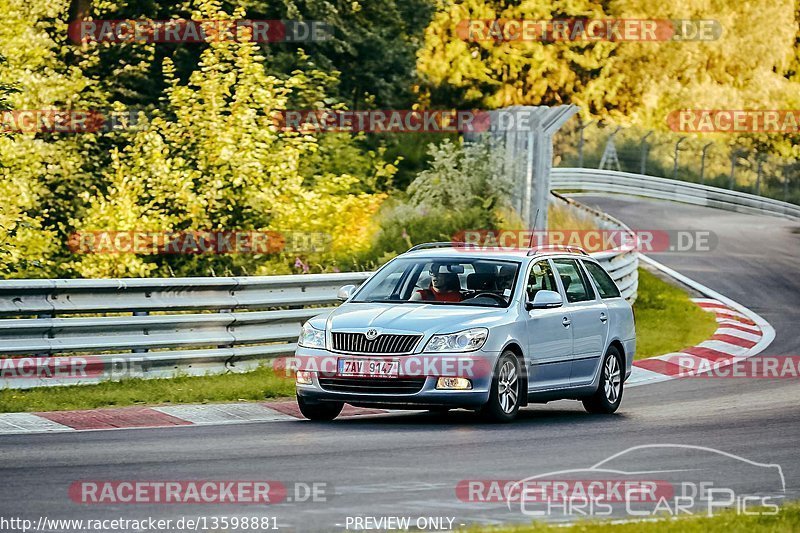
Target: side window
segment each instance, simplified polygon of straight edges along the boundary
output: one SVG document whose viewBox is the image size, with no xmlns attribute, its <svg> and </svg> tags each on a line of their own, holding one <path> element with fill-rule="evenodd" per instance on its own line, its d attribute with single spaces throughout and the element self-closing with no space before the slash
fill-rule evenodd
<svg viewBox="0 0 800 533">
<path fill-rule="evenodd" d="M 545 290 L 558 291 L 554 275 L 549 263 L 546 261 L 539 261 L 532 266 L 526 287 L 528 298 L 532 302 L 536 293 L 541 290 Z"/>
<path fill-rule="evenodd" d="M 577 261 L 573 259 L 556 259 L 552 261 L 555 264 L 565 290 L 567 301 L 571 303 L 585 301 L 593 300 L 594 296 L 593 291 L 585 275 L 579 267 Z"/>
<path fill-rule="evenodd" d="M 594 281 L 602 298 L 614 298 L 620 296 L 620 291 L 613 280 L 602 267 L 595 263 L 588 261 L 582 262 Z"/>
</svg>

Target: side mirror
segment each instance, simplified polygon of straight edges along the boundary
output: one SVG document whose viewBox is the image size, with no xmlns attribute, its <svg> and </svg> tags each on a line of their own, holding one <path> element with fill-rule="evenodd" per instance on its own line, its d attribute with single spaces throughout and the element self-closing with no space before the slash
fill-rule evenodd
<svg viewBox="0 0 800 533">
<path fill-rule="evenodd" d="M 337 294 L 337 298 L 341 301 L 345 301 L 349 299 L 355 291 L 356 286 L 351 284 L 350 285 L 346 285 L 339 288 Z"/>
<path fill-rule="evenodd" d="M 546 290 L 540 290 L 535 294 L 533 302 L 528 301 L 526 304 L 526 310 L 556 308 L 563 305 L 563 300 L 561 296 L 558 292 Z"/>
</svg>

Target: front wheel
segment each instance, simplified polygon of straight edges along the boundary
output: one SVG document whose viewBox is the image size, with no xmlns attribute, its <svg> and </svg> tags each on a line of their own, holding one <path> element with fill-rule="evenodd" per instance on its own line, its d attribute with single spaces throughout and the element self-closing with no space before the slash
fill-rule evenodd
<svg viewBox="0 0 800 533">
<path fill-rule="evenodd" d="M 312 421 L 330 421 L 336 418 L 342 411 L 344 404 L 343 402 L 321 402 L 317 403 L 304 400 L 303 397 L 298 395 L 297 398 L 298 407 L 303 416 Z"/>
<path fill-rule="evenodd" d="M 516 418 L 520 405 L 521 384 L 520 375 L 520 363 L 514 352 L 506 351 L 501 356 L 497 365 L 497 373 L 493 379 L 488 402 L 480 409 L 480 414 L 490 422 L 510 422 Z"/>
<path fill-rule="evenodd" d="M 595 414 L 609 414 L 614 413 L 618 409 L 621 402 L 623 387 L 622 371 L 623 367 L 622 358 L 617 348 L 611 346 L 608 350 L 603 360 L 600 378 L 597 391 L 591 396 L 582 401 L 583 405 L 587 412 Z"/>
</svg>

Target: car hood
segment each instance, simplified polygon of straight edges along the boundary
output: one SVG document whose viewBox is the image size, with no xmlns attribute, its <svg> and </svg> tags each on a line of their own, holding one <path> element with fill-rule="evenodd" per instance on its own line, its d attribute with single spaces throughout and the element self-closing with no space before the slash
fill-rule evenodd
<svg viewBox="0 0 800 533">
<path fill-rule="evenodd" d="M 426 334 L 443 333 L 451 333 L 475 327 L 489 327 L 508 318 L 509 308 L 472 307 L 452 305 L 441 305 L 418 303 L 395 304 L 373 303 L 345 303 L 328 315 L 326 326 L 329 331 L 363 331 L 370 328 L 377 328 L 383 333 L 389 332 L 422 333 Z"/>
</svg>

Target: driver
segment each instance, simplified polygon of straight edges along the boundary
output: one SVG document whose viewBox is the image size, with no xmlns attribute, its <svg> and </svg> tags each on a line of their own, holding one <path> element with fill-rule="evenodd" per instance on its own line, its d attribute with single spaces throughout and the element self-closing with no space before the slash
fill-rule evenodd
<svg viewBox="0 0 800 533">
<path fill-rule="evenodd" d="M 464 299 L 460 291 L 461 288 L 459 279 L 457 274 L 448 272 L 431 272 L 431 282 L 429 288 L 417 290 L 411 297 L 410 300 L 419 300 L 449 302 L 460 302 Z"/>
<path fill-rule="evenodd" d="M 508 290 L 512 289 L 516 272 L 516 267 L 509 265 L 505 265 L 500 268 L 500 270 L 498 274 L 497 285 L 500 291 Z"/>
</svg>

